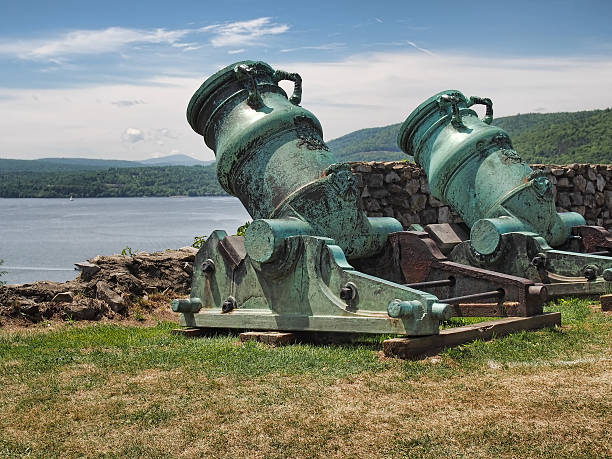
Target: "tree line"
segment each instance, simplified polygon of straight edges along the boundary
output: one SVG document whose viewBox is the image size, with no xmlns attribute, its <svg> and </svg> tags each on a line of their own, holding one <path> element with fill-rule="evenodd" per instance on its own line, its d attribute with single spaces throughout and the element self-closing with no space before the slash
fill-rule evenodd
<svg viewBox="0 0 612 459">
<path fill-rule="evenodd" d="M 112 168 L 104 170 L 63 172 L 0 172 L 0 197 L 7 198 L 66 198 L 72 196 L 76 198 L 91 197 L 131 197 L 198 196 L 215 196 L 228 194 L 219 186 L 214 165 L 210 166 L 173 166 L 122 168 Z"/>
</svg>

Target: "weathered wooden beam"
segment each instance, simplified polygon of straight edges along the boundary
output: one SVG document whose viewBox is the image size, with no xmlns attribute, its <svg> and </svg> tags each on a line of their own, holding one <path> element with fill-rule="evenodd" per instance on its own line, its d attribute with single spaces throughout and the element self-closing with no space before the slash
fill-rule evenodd
<svg viewBox="0 0 612 459">
<path fill-rule="evenodd" d="M 600 296 L 600 300 L 601 306 L 602 311 L 612 311 L 612 294 L 608 294 Z"/>
<path fill-rule="evenodd" d="M 452 305 L 453 311 L 453 316 L 458 317 L 518 317 L 521 313 L 521 304 L 518 302 L 498 302 L 494 303 L 464 303 Z"/>
<path fill-rule="evenodd" d="M 467 326 L 442 330 L 440 334 L 421 337 L 394 338 L 383 341 L 383 349 L 385 356 L 408 359 L 435 354 L 445 348 L 452 347 L 476 340 L 487 340 L 523 330 L 530 330 L 560 326 L 561 322 L 561 313 L 555 312 L 526 317 L 513 317 L 492 321 L 483 322 Z"/>
<path fill-rule="evenodd" d="M 240 334 L 240 342 L 255 341 L 270 345 L 281 346 L 291 344 L 297 340 L 297 336 L 295 333 L 285 332 L 261 332 L 256 331 L 252 332 L 245 332 Z"/>
<path fill-rule="evenodd" d="M 204 330 L 200 328 L 179 328 L 175 329 L 172 329 L 171 332 L 172 334 L 181 335 L 187 337 L 199 337 L 203 335 Z"/>
</svg>

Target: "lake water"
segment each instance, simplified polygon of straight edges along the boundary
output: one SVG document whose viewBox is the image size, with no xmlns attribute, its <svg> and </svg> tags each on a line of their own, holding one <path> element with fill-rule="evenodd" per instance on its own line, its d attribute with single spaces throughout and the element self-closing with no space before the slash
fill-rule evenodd
<svg viewBox="0 0 612 459">
<path fill-rule="evenodd" d="M 26 283 L 40 280 L 65 281 L 75 277 L 74 264 L 96 256 L 116 254 L 128 246 L 134 251 L 155 251 L 178 248 L 193 244 L 194 236 L 209 235 L 214 229 L 222 229 L 233 235 L 237 228 L 251 218 L 238 199 L 230 197 L 175 197 L 169 198 L 116 198 L 64 199 L 0 199 L 0 258 L 5 260 L 0 270 L 8 272 L 0 278 L 8 283 Z"/>
</svg>

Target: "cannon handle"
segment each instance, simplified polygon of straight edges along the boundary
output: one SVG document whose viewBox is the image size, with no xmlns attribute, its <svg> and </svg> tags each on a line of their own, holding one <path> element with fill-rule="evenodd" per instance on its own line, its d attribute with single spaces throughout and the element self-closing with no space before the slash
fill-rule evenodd
<svg viewBox="0 0 612 459">
<path fill-rule="evenodd" d="M 485 117 L 481 120 L 486 124 L 490 125 L 493 119 L 493 108 L 491 99 L 487 98 L 483 98 L 475 96 L 470 96 L 467 105 L 469 107 L 478 104 L 487 106 L 486 107 Z"/>
<path fill-rule="evenodd" d="M 234 71 L 238 80 L 244 80 L 246 88 L 249 92 L 247 103 L 250 107 L 256 110 L 262 107 L 264 103 L 257 88 L 257 84 L 254 78 L 256 71 L 254 66 L 243 63 L 235 66 Z"/>
<path fill-rule="evenodd" d="M 462 101 L 459 97 L 449 94 L 444 94 L 438 99 L 438 103 L 441 109 L 446 106 L 451 105 L 452 112 L 451 125 L 457 129 L 465 128 L 465 127 L 462 121 L 461 116 L 458 105 Z"/>
<path fill-rule="evenodd" d="M 300 75 L 296 73 L 290 73 L 283 70 L 276 70 L 273 77 L 276 84 L 277 84 L 281 81 L 285 80 L 294 82 L 294 89 L 292 94 L 288 101 L 295 105 L 299 105 L 301 101 L 302 93 L 302 80 Z"/>
<path fill-rule="evenodd" d="M 458 105 L 464 101 L 463 97 L 459 97 L 448 94 L 443 94 L 438 101 L 441 108 L 450 104 L 452 111 L 452 116 L 451 123 L 457 130 L 465 127 L 461 118 L 461 113 Z M 470 96 L 470 98 L 466 101 L 466 105 L 468 108 L 476 104 L 485 105 L 486 109 L 485 116 L 482 120 L 483 123 L 490 125 L 493 119 L 493 108 L 491 99 L 474 96 Z"/>
<path fill-rule="evenodd" d="M 254 77 L 256 71 L 256 67 L 245 64 L 241 64 L 234 67 L 234 71 L 239 79 L 244 80 L 249 93 L 247 100 L 248 105 L 252 108 L 256 110 L 264 105 L 263 101 L 259 93 Z M 273 75 L 273 79 L 276 85 L 281 81 L 286 80 L 294 82 L 294 89 L 289 101 L 294 105 L 300 105 L 302 94 L 302 80 L 300 75 L 296 73 L 291 73 L 281 70 L 276 70 Z"/>
</svg>

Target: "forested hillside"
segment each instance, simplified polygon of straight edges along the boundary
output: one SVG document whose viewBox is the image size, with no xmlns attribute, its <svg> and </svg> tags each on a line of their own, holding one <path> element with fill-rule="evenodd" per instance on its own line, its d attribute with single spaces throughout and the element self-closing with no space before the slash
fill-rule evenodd
<svg viewBox="0 0 612 459">
<path fill-rule="evenodd" d="M 538 114 L 522 114 L 494 119 L 493 123 L 507 131 L 513 142 L 514 147 L 525 160 L 531 163 L 547 163 L 566 164 L 575 162 L 592 163 L 612 163 L 612 109 L 564 113 Z M 359 130 L 328 142 L 339 161 L 376 160 L 385 160 L 408 159 L 397 147 L 396 139 L 400 123 L 389 126 Z"/>
<path fill-rule="evenodd" d="M 328 146 L 334 153 L 337 160 L 341 162 L 362 161 L 391 160 L 402 160 L 408 158 L 397 145 L 396 140 L 400 123 L 382 127 L 369 128 L 356 131 L 336 139 L 327 142 Z"/>
<path fill-rule="evenodd" d="M 189 196 L 220 195 L 226 194 L 218 184 L 215 165 L 209 166 L 174 166 L 127 168 L 115 168 L 93 171 L 61 172 L 26 172 L 0 173 L 0 197 L 9 198 L 42 197 L 127 197 L 184 195 Z"/>
<path fill-rule="evenodd" d="M 494 124 L 506 130 L 512 139 L 514 147 L 525 160 L 532 163 L 554 163 L 558 164 L 579 163 L 612 163 L 612 109 L 566 113 L 536 114 L 527 114 L 495 119 Z"/>
</svg>

